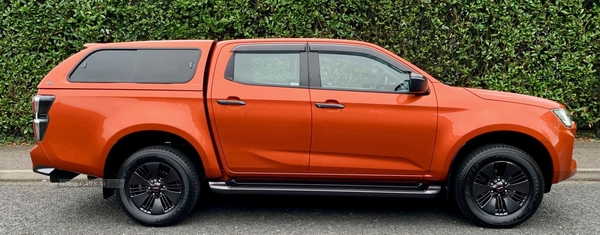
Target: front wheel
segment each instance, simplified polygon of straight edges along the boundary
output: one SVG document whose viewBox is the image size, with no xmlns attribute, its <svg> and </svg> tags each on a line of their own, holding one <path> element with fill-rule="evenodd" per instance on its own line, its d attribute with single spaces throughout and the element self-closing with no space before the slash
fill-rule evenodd
<svg viewBox="0 0 600 235">
<path fill-rule="evenodd" d="M 166 146 L 152 146 L 141 150 L 131 155 L 123 164 L 118 174 L 118 179 L 122 182 L 117 191 L 118 202 L 128 216 L 137 222 L 146 226 L 164 226 L 176 223 L 184 219 L 192 210 L 198 199 L 200 191 L 200 181 L 198 173 L 191 161 L 185 154 L 174 148 Z"/>
<path fill-rule="evenodd" d="M 525 152 L 512 146 L 500 144 L 481 146 L 471 152 L 458 167 L 453 184 L 454 197 L 460 211 L 472 221 L 482 226 L 499 228 L 504 227 L 511 227 L 521 224 L 531 217 L 538 209 L 542 201 L 544 189 L 544 180 L 540 169 L 534 159 Z"/>
</svg>

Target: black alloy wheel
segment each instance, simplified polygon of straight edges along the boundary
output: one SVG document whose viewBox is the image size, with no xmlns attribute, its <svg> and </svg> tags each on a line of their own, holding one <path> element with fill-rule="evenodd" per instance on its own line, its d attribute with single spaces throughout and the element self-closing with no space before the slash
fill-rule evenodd
<svg viewBox="0 0 600 235">
<path fill-rule="evenodd" d="M 136 222 L 146 226 L 166 226 L 174 224 L 184 219 L 193 209 L 200 195 L 200 177 L 197 170 L 191 160 L 182 152 L 175 148 L 167 146 L 151 146 L 138 151 L 125 160 L 118 174 L 118 178 L 123 183 L 115 190 L 119 204 L 125 213 Z"/>
<path fill-rule="evenodd" d="M 457 166 L 450 183 L 453 196 L 459 210 L 470 220 L 482 226 L 498 228 L 514 227 L 526 221 L 535 214 L 541 203 L 544 192 L 544 180 L 542 172 L 537 163 L 531 156 L 522 150 L 512 146 L 503 144 L 490 144 L 475 149 L 464 158 Z"/>
<path fill-rule="evenodd" d="M 521 167 L 513 163 L 505 161 L 497 161 L 489 163 L 478 172 L 474 180 L 472 190 L 472 197 L 480 208 L 487 213 L 491 215 L 502 216 L 511 214 L 521 209 L 530 196 L 531 188 L 530 180 Z"/>
<path fill-rule="evenodd" d="M 128 185 L 126 193 L 135 206 L 143 212 L 148 214 L 155 215 L 165 214 L 173 209 L 181 201 L 182 187 L 180 175 L 168 165 L 160 162 L 149 162 L 137 168 L 128 180 Z"/>
</svg>

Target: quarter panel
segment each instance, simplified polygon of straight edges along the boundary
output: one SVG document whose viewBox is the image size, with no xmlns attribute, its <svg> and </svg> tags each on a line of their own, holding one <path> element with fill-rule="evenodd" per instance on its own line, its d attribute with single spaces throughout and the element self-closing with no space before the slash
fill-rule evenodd
<svg viewBox="0 0 600 235">
<path fill-rule="evenodd" d="M 208 131 L 207 122 L 200 92 L 178 92 L 133 90 L 125 91 L 103 90 L 53 90 L 50 92 L 57 97 L 50 112 L 51 121 L 44 141 L 41 143 L 57 168 L 98 176 L 102 176 L 105 160 L 112 146 L 122 137 L 133 132 L 150 130 L 165 131 L 178 135 L 190 142 L 196 149 L 201 157 L 208 177 L 220 177 L 220 172 Z"/>
</svg>

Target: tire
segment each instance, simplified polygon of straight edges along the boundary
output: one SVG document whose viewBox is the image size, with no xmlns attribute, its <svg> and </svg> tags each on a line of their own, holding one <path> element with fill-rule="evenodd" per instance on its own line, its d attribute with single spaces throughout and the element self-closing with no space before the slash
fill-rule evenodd
<svg viewBox="0 0 600 235">
<path fill-rule="evenodd" d="M 180 222 L 192 211 L 199 197 L 200 191 L 200 178 L 197 170 L 194 165 L 185 154 L 174 148 L 166 146 L 151 146 L 138 151 L 131 155 L 122 165 L 117 176 L 121 183 L 116 192 L 119 205 L 130 218 L 139 223 L 146 226 L 167 226 Z"/>
<path fill-rule="evenodd" d="M 452 189 L 458 209 L 470 220 L 479 225 L 486 227 L 501 228 L 514 227 L 528 220 L 538 209 L 543 198 L 544 188 L 544 179 L 541 171 L 534 159 L 525 152 L 512 146 L 501 144 L 494 144 L 480 147 L 471 152 L 459 165 L 452 183 Z"/>
</svg>

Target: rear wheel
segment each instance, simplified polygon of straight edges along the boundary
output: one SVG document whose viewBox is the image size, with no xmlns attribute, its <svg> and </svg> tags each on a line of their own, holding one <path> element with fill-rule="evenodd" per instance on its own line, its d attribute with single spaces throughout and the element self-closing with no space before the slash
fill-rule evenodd
<svg viewBox="0 0 600 235">
<path fill-rule="evenodd" d="M 481 225 L 488 227 L 513 227 L 526 221 L 537 211 L 542 201 L 544 189 L 544 180 L 540 169 L 534 159 L 525 152 L 512 146 L 500 144 L 481 146 L 469 154 L 458 168 L 453 184 L 454 197 L 460 211 L 469 219 Z"/>
<path fill-rule="evenodd" d="M 200 191 L 200 181 L 198 173 L 193 164 L 185 154 L 175 148 L 164 146 L 153 146 L 141 150 L 135 153 L 124 162 L 118 174 L 118 178 L 122 183 L 117 190 L 117 197 L 120 205 L 130 218 L 141 224 L 148 226 L 164 226 L 176 223 L 184 219 L 194 207 L 198 199 Z"/>
</svg>

